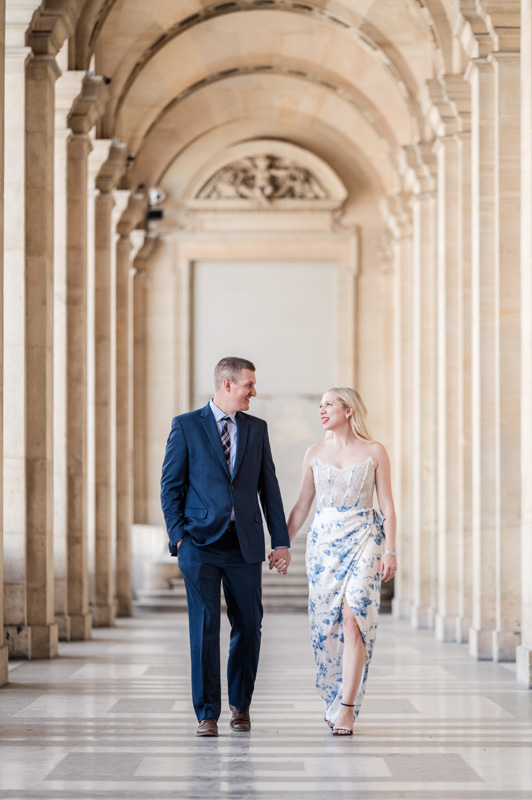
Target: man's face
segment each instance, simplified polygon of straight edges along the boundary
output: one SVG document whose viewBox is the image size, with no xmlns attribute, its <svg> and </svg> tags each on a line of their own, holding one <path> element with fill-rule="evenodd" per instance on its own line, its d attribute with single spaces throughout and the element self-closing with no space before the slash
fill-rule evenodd
<svg viewBox="0 0 532 800">
<path fill-rule="evenodd" d="M 229 396 L 231 404 L 235 411 L 246 411 L 249 409 L 250 399 L 256 396 L 255 383 L 256 383 L 255 372 L 247 369 L 242 369 L 238 381 L 229 383 Z"/>
</svg>

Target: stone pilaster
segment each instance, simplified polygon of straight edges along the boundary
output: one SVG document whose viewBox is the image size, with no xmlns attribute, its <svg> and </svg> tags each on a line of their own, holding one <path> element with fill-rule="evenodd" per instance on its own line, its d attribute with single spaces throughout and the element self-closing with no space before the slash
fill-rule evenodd
<svg viewBox="0 0 532 800">
<path fill-rule="evenodd" d="M 107 91 L 102 77 L 85 77 L 79 94 L 72 105 L 68 118 L 72 133 L 68 141 L 68 161 L 67 184 L 68 204 L 67 237 L 66 324 L 67 344 L 66 398 L 67 504 L 67 592 L 71 639 L 84 640 L 91 637 L 92 618 L 89 610 L 89 588 L 87 510 L 87 434 L 88 424 L 87 401 L 87 304 L 88 288 L 87 269 L 88 247 L 88 161 L 92 148 L 89 132 L 103 111 Z"/>
<path fill-rule="evenodd" d="M 148 279 L 147 269 L 151 257 L 156 247 L 158 239 L 156 234 L 147 234 L 134 262 L 133 295 L 133 458 L 133 493 L 134 497 L 133 512 L 133 521 L 138 524 L 148 523 L 146 497 L 147 475 L 146 469 L 147 461 L 147 417 L 146 320 L 146 287 Z"/>
<path fill-rule="evenodd" d="M 521 367 L 522 371 L 521 394 L 521 434 L 522 438 L 521 465 L 521 551 L 519 560 L 516 565 L 516 578 L 521 577 L 522 594 L 521 603 L 521 643 L 517 648 L 517 681 L 527 688 L 532 689 L 532 582 L 530 578 L 530 565 L 532 561 L 532 478 L 532 0 L 523 0 L 521 4 L 521 110 L 521 229 L 520 233 L 521 291 L 522 304 L 521 323 Z"/>
<path fill-rule="evenodd" d="M 95 474 L 96 470 L 95 445 L 95 360 L 96 356 L 95 311 L 96 214 L 96 202 L 99 192 L 96 184 L 98 173 L 108 157 L 111 140 L 94 139 L 88 161 L 87 238 L 87 426 L 88 433 L 87 440 L 87 531 L 89 586 L 89 607 L 94 608 L 95 540 L 95 509 L 96 505 Z"/>
<path fill-rule="evenodd" d="M 458 356 L 457 373 L 450 378 L 456 388 L 451 399 L 457 406 L 457 416 L 453 422 L 451 413 L 447 422 L 456 427 L 456 434 L 453 440 L 453 454 L 456 459 L 458 482 L 456 502 L 457 543 L 456 552 L 456 606 L 457 610 L 455 636 L 452 632 L 452 620 L 447 627 L 448 638 L 461 642 L 467 641 L 471 624 L 472 584 L 471 561 L 471 297 L 470 293 L 471 251 L 471 185 L 470 128 L 471 88 L 463 75 L 447 74 L 440 77 L 434 99 L 437 110 L 436 132 L 443 136 L 447 134 L 455 140 L 457 147 L 457 189 L 458 203 L 456 209 L 456 241 L 457 285 L 455 289 L 455 309 L 459 322 L 457 345 Z"/>
<path fill-rule="evenodd" d="M 96 183 L 99 190 L 95 204 L 95 384 L 95 536 L 93 620 L 96 627 L 114 625 L 115 611 L 116 501 L 116 367 L 115 356 L 116 266 L 115 227 L 127 201 L 128 193 L 120 197 L 115 188 L 125 166 L 126 148 L 113 142 L 109 150 L 109 155 L 99 172 Z"/>
<path fill-rule="evenodd" d="M 471 135 L 469 130 L 457 133 L 460 167 L 459 172 L 461 203 L 461 223 L 460 250 L 462 285 L 462 408 L 458 423 L 461 446 L 462 482 L 458 556 L 458 615 L 456 633 L 456 642 L 468 642 L 472 620 L 472 448 L 471 425 Z"/>
<path fill-rule="evenodd" d="M 410 618 L 413 626 L 419 628 L 432 627 L 434 618 L 433 585 L 436 560 L 436 286 L 436 163 L 429 142 L 405 149 L 405 159 L 401 165 L 405 183 L 412 192 L 411 206 L 412 210 L 412 360 L 411 445 L 409 449 L 411 460 L 412 509 L 411 517 L 412 541 L 412 569 Z"/>
<path fill-rule="evenodd" d="M 26 44 L 26 32 L 34 10 L 34 3 L 7 1 L 6 7 L 5 103 L 10 112 L 5 121 L 5 194 L 11 198 L 4 210 L 4 383 L 11 388 L 4 396 L 4 506 L 3 513 L 5 560 L 4 567 L 4 585 L 5 593 L 4 622 L 9 650 L 12 655 L 31 657 L 31 639 L 27 624 L 26 605 L 26 509 L 25 432 L 26 376 L 24 366 L 26 338 L 25 323 L 25 226 L 24 201 L 26 161 L 20 154 L 21 144 L 24 140 L 26 111 L 26 63 L 32 51 Z"/>
<path fill-rule="evenodd" d="M 80 4 L 62 4 L 52 8 L 21 0 L 8 0 L 6 7 L 6 95 L 9 99 L 9 124 L 6 128 L 6 154 L 9 167 L 5 177 L 12 199 L 5 221 L 13 236 L 6 243 L 9 265 L 6 281 L 6 306 L 11 310 L 5 320 L 6 342 L 6 381 L 9 385 L 9 407 L 4 408 L 7 425 L 5 487 L 8 500 L 4 508 L 4 523 L 10 546 L 6 570 L 6 633 L 10 652 L 26 658 L 52 657 L 56 654 L 58 631 L 54 618 L 53 531 L 53 312 L 54 176 L 54 85 L 60 71 L 54 58 L 73 29 Z M 25 142 L 24 159 L 20 159 L 20 143 Z"/>
<path fill-rule="evenodd" d="M 409 195 L 401 194 L 389 199 L 385 212 L 385 220 L 393 236 L 392 242 L 394 266 L 394 306 L 395 310 L 394 325 L 394 449 L 397 459 L 393 467 L 393 486 L 397 518 L 397 538 L 398 572 L 394 579 L 394 595 L 392 603 L 392 613 L 397 617 L 410 617 L 412 590 L 412 484 L 410 452 L 412 431 L 411 418 L 412 323 L 412 237 L 411 210 L 408 205 Z"/>
<path fill-rule="evenodd" d="M 119 235 L 116 256 L 116 580 L 117 612 L 119 616 L 130 616 L 133 610 L 132 591 L 131 541 L 133 514 L 133 416 L 132 410 L 133 390 L 132 374 L 133 356 L 133 261 L 144 241 L 145 231 L 133 229 L 142 221 L 146 210 L 147 202 L 143 194 L 132 194 L 129 199 L 128 205 L 120 219 L 117 230 Z"/>
<path fill-rule="evenodd" d="M 27 607 L 28 623 L 32 631 L 31 657 L 54 657 L 57 653 L 58 628 L 54 620 L 53 577 L 53 293 L 54 169 L 54 82 L 60 74 L 53 55 L 34 56 L 27 65 L 26 156 L 32 166 L 26 171 L 25 192 L 25 217 L 32 222 L 26 228 L 26 344 L 25 363 L 27 379 L 26 390 L 26 410 L 27 549 Z"/>
<path fill-rule="evenodd" d="M 459 505 L 461 489 L 460 448 L 457 421 L 461 406 L 461 287 L 459 237 L 459 159 L 458 144 L 451 134 L 437 138 L 435 150 L 438 160 L 438 200 L 437 335 L 438 435 L 437 439 L 438 479 L 438 606 L 435 622 L 436 637 L 443 641 L 455 640 L 458 611 L 458 579 L 456 567 L 460 524 Z"/>
<path fill-rule="evenodd" d="M 472 405 L 472 553 L 473 578 L 472 625 L 469 640 L 470 652 L 477 659 L 491 659 L 496 618 L 496 556 L 498 536 L 500 500 L 499 463 L 498 388 L 496 379 L 497 313 L 495 186 L 495 133 L 494 126 L 495 100 L 493 66 L 482 54 L 469 62 L 466 75 L 472 87 L 471 106 L 472 226 L 471 297 L 472 331 L 471 351 L 472 361 L 471 383 Z"/>
<path fill-rule="evenodd" d="M 472 232 L 472 370 L 473 558 L 473 623 L 469 650 L 479 659 L 513 660 L 519 637 L 520 587 L 513 574 L 520 554 L 520 510 L 519 453 L 521 445 L 520 414 L 520 281 L 517 266 L 519 259 L 519 166 L 519 100 L 514 89 L 519 81 L 519 2 L 508 2 L 502 15 L 494 3 L 482 0 L 474 7 L 468 7 L 460 28 L 465 51 L 471 58 L 466 73 L 472 88 L 472 218 L 478 221 Z"/>
<path fill-rule="evenodd" d="M 0 219 L 4 219 L 4 87 L 5 33 L 5 0 L 0 0 L 0 128 Z M 0 686 L 7 682 L 8 676 L 8 650 L 4 640 L 3 628 L 0 640 Z M 0 536 L 0 621 L 4 619 L 3 550 L 3 526 L 2 524 Z M 0 302 L 0 380 L 3 386 L 3 302 Z M 0 430 L 0 515 L 2 514 L 3 500 L 3 434 Z M 3 223 L 0 227 L 0 286 L 3 286 Z M 3 392 L 0 392 L 0 421 L 3 417 Z"/>
<path fill-rule="evenodd" d="M 495 628 L 492 639 L 493 657 L 495 661 L 515 661 L 517 646 L 520 642 L 521 586 L 515 574 L 521 555 L 521 478 L 520 454 L 522 443 L 520 418 L 521 364 L 520 188 L 521 170 L 520 145 L 520 96 L 517 90 L 520 80 L 519 38 L 498 35 L 498 48 L 515 46 L 516 52 L 496 50 L 491 57 L 494 71 L 495 91 L 495 206 L 496 240 L 495 262 L 498 324 L 497 361 L 495 366 L 499 404 L 499 524 L 496 530 L 496 587 Z"/>
<path fill-rule="evenodd" d="M 437 136 L 434 149 L 438 165 L 437 188 L 437 279 L 436 284 L 437 304 L 436 308 L 437 328 L 437 447 L 437 609 L 435 619 L 436 637 L 444 642 L 456 639 L 456 628 L 459 611 L 459 577 L 456 565 L 462 538 L 462 521 L 461 506 L 463 477 L 461 443 L 459 422 L 463 403 L 462 362 L 463 357 L 461 245 L 461 223 L 460 148 L 454 134 L 459 130 L 459 117 L 446 92 L 446 75 L 440 79 L 428 82 L 424 99 L 425 113 Z"/>
<path fill-rule="evenodd" d="M 68 613 L 67 590 L 67 440 L 66 436 L 67 422 L 66 387 L 67 355 L 67 304 L 66 300 L 67 264 L 67 150 L 70 130 L 66 121 L 73 101 L 80 91 L 84 72 L 64 72 L 55 84 L 54 220 L 54 397 L 53 446 L 54 496 L 54 601 L 55 619 L 58 625 L 60 640 L 70 640 L 70 619 Z"/>
</svg>

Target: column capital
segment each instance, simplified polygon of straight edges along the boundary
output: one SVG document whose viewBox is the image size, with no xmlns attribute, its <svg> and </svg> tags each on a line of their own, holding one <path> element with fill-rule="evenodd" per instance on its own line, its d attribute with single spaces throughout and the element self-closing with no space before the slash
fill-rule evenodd
<svg viewBox="0 0 532 800">
<path fill-rule="evenodd" d="M 96 122 L 104 112 L 109 93 L 104 77 L 93 75 L 89 73 L 84 76 L 81 86 L 81 90 L 73 100 L 70 111 L 67 118 L 67 123 L 74 133 L 81 134 L 89 132 Z"/>
<path fill-rule="evenodd" d="M 478 4 L 482 10 L 493 42 L 494 51 L 520 53 L 521 19 L 521 3 L 517 0 L 507 0 L 503 3 L 492 0 L 478 0 Z"/>
<path fill-rule="evenodd" d="M 520 2 L 516 0 L 507 0 L 503 3 L 492 0 L 456 0 L 450 16 L 452 30 L 455 36 L 460 42 L 466 55 L 470 58 L 481 58 L 486 57 L 493 51 L 520 52 Z"/>
<path fill-rule="evenodd" d="M 441 136 L 454 133 L 458 131 L 460 127 L 459 119 L 456 112 L 456 108 L 450 100 L 446 92 L 444 79 L 433 79 L 426 81 L 424 88 L 420 94 L 420 100 L 423 113 L 436 135 Z"/>
<path fill-rule="evenodd" d="M 80 93 L 84 76 L 84 71 L 67 71 L 62 73 L 56 84 L 55 95 L 55 124 L 56 130 L 68 128 L 67 118 L 71 108 L 74 98 Z"/>
<path fill-rule="evenodd" d="M 110 145 L 107 158 L 100 167 L 96 179 L 96 185 L 101 193 L 110 193 L 115 189 L 126 168 L 127 145 L 114 138 Z"/>
<path fill-rule="evenodd" d="M 148 231 L 145 236 L 142 244 L 134 260 L 133 264 L 135 271 L 135 279 L 146 278 L 148 264 L 159 242 L 159 235 Z"/>
<path fill-rule="evenodd" d="M 479 57 L 469 61 L 466 67 L 464 74 L 465 78 L 470 84 L 474 76 L 475 72 L 482 72 L 486 73 L 493 72 L 493 60 L 489 57 Z"/>
<path fill-rule="evenodd" d="M 403 177 L 405 188 L 417 195 L 430 193 L 435 190 L 437 171 L 437 160 L 433 151 L 434 141 L 425 142 L 403 147 L 397 152 L 397 162 L 400 173 Z"/>
<path fill-rule="evenodd" d="M 493 48 L 493 42 L 487 22 L 486 17 L 477 0 L 456 0 L 450 14 L 451 30 L 460 43 L 467 57 L 471 59 L 487 57 Z"/>
<path fill-rule="evenodd" d="M 68 139 L 69 155 L 75 159 L 84 159 L 88 157 L 92 150 L 92 143 L 90 137 L 85 134 L 75 134 L 71 133 Z"/>
<path fill-rule="evenodd" d="M 48 54 L 42 55 L 35 55 L 28 60 L 27 65 L 27 75 L 29 80 L 48 82 L 55 84 L 56 80 L 60 77 L 61 71 L 57 63 L 54 55 Z"/>
<path fill-rule="evenodd" d="M 146 192 L 136 192 L 130 194 L 127 205 L 120 218 L 117 227 L 118 233 L 123 237 L 129 237 L 131 233 L 145 217 L 148 203 L 148 196 Z"/>
<path fill-rule="evenodd" d="M 470 131 L 471 121 L 471 88 L 470 84 L 465 78 L 463 74 L 445 74 L 442 79 L 445 94 L 454 112 L 455 116 L 459 123 L 459 131 Z"/>
<path fill-rule="evenodd" d="M 396 240 L 410 238 L 412 233 L 412 212 L 410 203 L 412 195 L 410 192 L 401 192 L 384 199 L 381 204 L 381 213 L 386 224 Z"/>
<path fill-rule="evenodd" d="M 138 270 L 134 263 L 136 256 L 143 246 L 147 233 L 146 229 L 136 229 L 125 235 L 121 235 L 117 242 L 117 248 L 121 248 L 122 252 L 126 253 L 129 261 L 129 267 L 128 274 L 133 277 L 137 275 Z M 145 274 L 145 269 L 141 269 L 141 273 Z"/>
<path fill-rule="evenodd" d="M 83 4 L 80 0 L 54 0 L 54 3 L 43 2 L 35 12 L 31 20 L 31 24 L 27 33 L 27 42 L 34 52 L 39 55 L 56 55 L 64 43 L 74 31 L 77 20 L 81 12 Z"/>
<path fill-rule="evenodd" d="M 92 151 L 89 157 L 88 171 L 89 185 L 89 191 L 94 191 L 98 174 L 102 166 L 107 159 L 112 140 L 108 139 L 92 139 Z"/>
</svg>

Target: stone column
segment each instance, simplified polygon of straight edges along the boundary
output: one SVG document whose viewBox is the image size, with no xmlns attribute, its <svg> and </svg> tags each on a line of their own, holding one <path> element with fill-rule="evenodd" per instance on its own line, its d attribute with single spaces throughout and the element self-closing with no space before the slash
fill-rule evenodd
<svg viewBox="0 0 532 800">
<path fill-rule="evenodd" d="M 80 7 L 70 3 L 53 8 L 24 0 L 8 0 L 6 7 L 7 74 L 6 87 L 10 110 L 6 154 L 10 166 L 6 178 L 13 199 L 5 223 L 13 232 L 13 238 L 6 243 L 9 254 L 9 276 L 6 280 L 6 299 L 10 312 L 5 321 L 6 339 L 6 383 L 10 384 L 9 409 L 5 408 L 7 423 L 5 487 L 8 501 L 4 508 L 4 517 L 10 545 L 5 573 L 7 604 L 5 619 L 10 652 L 28 658 L 51 657 L 56 654 L 58 631 L 54 620 L 53 527 L 53 260 L 54 216 L 54 85 L 60 71 L 54 58 L 73 30 Z M 25 143 L 24 160 L 20 159 L 21 141 Z"/>
<path fill-rule="evenodd" d="M 26 342 L 25 365 L 27 378 L 26 391 L 26 416 L 27 544 L 27 606 L 28 624 L 31 629 L 31 657 L 54 657 L 57 653 L 58 628 L 54 620 L 53 586 L 53 340 L 54 123 L 54 84 L 60 72 L 52 55 L 33 56 L 27 66 L 26 157 L 32 163 L 26 174 L 25 218 L 32 223 L 26 226 Z"/>
<path fill-rule="evenodd" d="M 96 184 L 98 173 L 108 157 L 111 140 L 93 139 L 92 150 L 88 159 L 87 241 L 87 405 L 87 524 L 89 587 L 89 607 L 94 609 L 95 509 L 96 504 L 95 495 L 95 349 L 95 303 L 96 219 L 96 200 L 99 194 Z"/>
<path fill-rule="evenodd" d="M 521 426 L 522 430 L 521 469 L 521 542 L 520 569 L 522 589 L 521 610 L 521 643 L 517 648 L 517 681 L 527 688 L 532 689 L 532 582 L 530 578 L 530 565 L 532 561 L 532 478 L 532 0 L 522 0 L 521 7 L 521 179 L 521 230 L 520 234 L 521 250 L 521 295 L 522 299 L 521 330 L 522 347 L 521 356 L 522 381 L 521 386 Z M 516 563 L 516 573 L 520 572 Z"/>
<path fill-rule="evenodd" d="M 456 261 L 456 274 L 452 289 L 454 297 L 451 313 L 456 314 L 458 321 L 458 337 L 456 341 L 456 373 L 451 372 L 448 377 L 453 387 L 451 401 L 455 406 L 456 418 L 451 407 L 446 422 L 453 428 L 452 451 L 458 481 L 456 498 L 448 497 L 449 507 L 456 506 L 451 515 L 456 523 L 456 562 L 451 557 L 447 567 L 456 572 L 456 582 L 451 591 L 452 604 L 456 611 L 454 636 L 452 619 L 448 621 L 444 636 L 460 642 L 467 641 L 471 622 L 471 368 L 471 311 L 470 304 L 471 196 L 470 124 L 471 90 L 463 75 L 448 74 L 441 76 L 433 98 L 440 117 L 435 131 L 443 136 L 452 136 L 456 144 L 457 167 L 456 176 L 457 205 L 454 213 L 452 202 L 449 211 L 455 233 L 452 256 Z"/>
<path fill-rule="evenodd" d="M 461 405 L 461 286 L 459 240 L 459 157 L 457 141 L 451 136 L 447 135 L 436 139 L 435 150 L 438 160 L 438 192 L 437 335 L 438 434 L 437 441 L 438 476 L 438 607 L 435 622 L 436 637 L 443 641 L 455 640 L 458 611 L 458 580 L 456 563 L 459 541 L 459 507 L 461 487 L 460 450 L 457 421 Z"/>
<path fill-rule="evenodd" d="M 131 616 L 133 608 L 131 588 L 132 584 L 131 537 L 133 502 L 132 379 L 133 337 L 132 314 L 133 299 L 132 294 L 133 279 L 132 263 L 144 240 L 145 232 L 132 230 L 142 220 L 147 206 L 143 194 L 130 196 L 128 205 L 118 224 L 118 232 L 116 270 L 116 587 L 118 616 Z"/>
<path fill-rule="evenodd" d="M 21 155 L 21 144 L 25 138 L 26 104 L 26 63 L 32 51 L 26 45 L 26 32 L 35 9 L 34 2 L 7 1 L 6 8 L 5 103 L 9 112 L 5 120 L 5 195 L 11 198 L 4 211 L 4 383 L 11 388 L 4 396 L 4 424 L 3 429 L 4 459 L 4 503 L 3 514 L 4 536 L 4 583 L 5 595 L 4 618 L 8 646 L 11 654 L 22 657 L 31 657 L 31 640 L 26 611 L 26 514 L 25 431 L 26 376 L 24 366 L 26 337 L 25 324 L 25 226 L 24 203 L 26 160 Z"/>
<path fill-rule="evenodd" d="M 116 208 L 117 195 L 115 187 L 125 167 L 125 146 L 112 142 L 109 152 L 109 156 L 101 168 L 97 180 L 98 193 L 95 205 L 95 480 L 95 546 L 94 569 L 94 599 L 93 618 L 95 627 L 113 626 L 115 617 L 116 490 L 115 411 L 115 330 L 116 254 L 114 231 L 125 204 Z"/>
<path fill-rule="evenodd" d="M 520 231 L 520 185 L 521 171 L 520 148 L 520 96 L 517 88 L 520 84 L 519 15 L 517 11 L 517 23 L 512 36 L 497 35 L 498 50 L 490 56 L 494 69 L 495 91 L 495 203 L 496 237 L 495 265 L 497 286 L 497 362 L 495 366 L 499 401 L 499 524 L 496 529 L 496 584 L 495 627 L 492 640 L 494 661 L 516 661 L 516 646 L 520 644 L 521 586 L 516 577 L 516 565 L 520 562 L 521 548 L 521 476 L 520 453 L 522 444 L 520 418 L 521 364 Z"/>
<path fill-rule="evenodd" d="M 87 510 L 87 430 L 88 426 L 87 403 L 87 299 L 88 291 L 87 268 L 88 240 L 88 161 L 92 148 L 89 132 L 103 111 L 107 92 L 103 78 L 88 76 L 83 79 L 82 90 L 72 105 L 68 120 L 72 133 L 68 141 L 67 194 L 68 198 L 67 239 L 66 322 L 67 346 L 66 396 L 67 506 L 67 567 L 67 589 L 71 639 L 76 640 L 89 639 L 91 635 L 92 617 L 89 611 L 89 588 Z"/>
<path fill-rule="evenodd" d="M 67 157 L 68 140 L 70 135 L 67 119 L 73 101 L 80 91 L 84 73 L 79 71 L 63 73 L 56 83 L 55 93 L 54 216 L 54 407 L 53 434 L 54 504 L 54 609 L 60 640 L 70 640 L 70 619 L 68 613 L 67 590 L 67 454 L 66 432 L 67 424 L 66 386 L 67 356 L 66 286 L 67 278 Z"/>
<path fill-rule="evenodd" d="M 3 230 L 4 208 L 4 75 L 5 49 L 5 1 L 1 0 L 0 5 L 0 147 L 0 218 L 3 222 L 0 226 L 0 284 L 2 291 L 0 302 L 0 382 L 3 387 Z M 3 629 L 0 641 L 0 685 L 6 684 L 8 677 L 8 650 L 4 640 Z M 3 550 L 3 526 L 2 524 L 0 538 L 0 618 L 3 628 L 4 610 Z M 3 485 L 3 435 L 0 429 L 0 516 L 2 513 Z M 0 392 L 0 421 L 3 417 L 3 392 Z"/>
<path fill-rule="evenodd" d="M 436 276 L 436 197 L 435 193 L 436 163 L 429 143 L 405 148 L 404 178 L 413 193 L 411 201 L 412 215 L 412 384 L 411 420 L 412 436 L 410 447 L 412 498 L 412 571 L 410 620 L 413 626 L 419 628 L 432 627 L 434 619 L 432 588 L 436 558 Z"/>
<path fill-rule="evenodd" d="M 134 498 L 133 511 L 133 521 L 138 524 L 147 523 L 147 508 L 146 497 L 147 475 L 146 471 L 147 457 L 147 446 L 146 439 L 147 423 L 146 340 L 146 303 L 147 267 L 158 242 L 157 235 L 147 234 L 134 262 L 133 295 L 133 494 Z"/>
<path fill-rule="evenodd" d="M 498 392 L 496 373 L 497 323 L 496 264 L 494 86 L 493 65 L 486 58 L 480 57 L 470 61 L 466 74 L 472 88 L 471 120 L 472 206 L 472 261 L 471 265 L 472 339 L 471 349 L 472 359 L 471 387 L 472 399 L 472 510 L 473 622 L 469 640 L 471 654 L 478 659 L 492 659 L 493 634 L 496 623 L 496 560 L 500 506 L 499 485 L 499 461 Z"/>
<path fill-rule="evenodd" d="M 412 591 L 411 587 L 412 573 L 412 493 L 410 452 L 411 442 L 411 380 L 412 358 L 412 235 L 410 210 L 408 205 L 409 195 L 401 194 L 390 199 L 385 211 L 386 220 L 393 237 L 394 279 L 394 306 L 395 310 L 394 327 L 394 381 L 395 413 L 394 422 L 395 436 L 394 449 L 398 459 L 393 466 L 393 486 L 397 516 L 397 538 L 398 572 L 394 579 L 394 595 L 392 603 L 392 611 L 395 617 L 410 617 Z"/>
<path fill-rule="evenodd" d="M 462 284 L 462 407 L 459 422 L 459 439 L 461 443 L 462 482 L 461 499 L 461 521 L 459 529 L 458 568 L 458 614 L 456 634 L 456 642 L 468 642 L 472 619 L 472 467 L 471 406 L 471 135 L 468 130 L 457 134 L 460 166 L 459 173 L 461 201 L 460 206 L 460 217 L 461 241 L 460 252 Z"/>
</svg>

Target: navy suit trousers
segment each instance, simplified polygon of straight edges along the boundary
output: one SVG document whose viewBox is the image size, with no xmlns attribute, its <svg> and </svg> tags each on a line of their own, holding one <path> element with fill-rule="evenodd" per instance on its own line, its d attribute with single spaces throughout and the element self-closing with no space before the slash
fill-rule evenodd
<svg viewBox="0 0 532 800">
<path fill-rule="evenodd" d="M 247 563 L 242 556 L 236 533 L 227 532 L 212 545 L 196 546 L 189 535 L 185 536 L 178 550 L 178 562 L 186 585 L 189 620 L 193 703 L 198 720 L 219 718 L 221 706 L 220 663 L 220 585 L 223 585 L 231 629 L 227 670 L 229 704 L 243 709 L 250 705 L 258 666 L 263 612 L 261 598 L 262 563 Z"/>
</svg>

